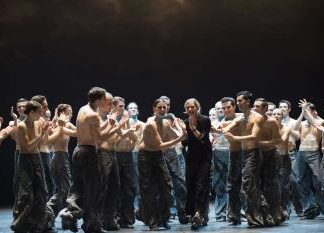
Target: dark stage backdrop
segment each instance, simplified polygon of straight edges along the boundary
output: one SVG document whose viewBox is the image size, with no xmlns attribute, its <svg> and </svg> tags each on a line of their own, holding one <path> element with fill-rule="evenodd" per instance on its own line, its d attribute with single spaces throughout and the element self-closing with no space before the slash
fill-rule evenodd
<svg viewBox="0 0 324 233">
<path fill-rule="evenodd" d="M 172 101 L 172 111 L 181 117 L 186 117 L 182 114 L 184 101 L 191 96 L 201 101 L 204 115 L 222 96 L 234 96 L 239 90 L 250 90 L 258 97 L 264 97 L 276 103 L 281 99 L 290 99 L 293 104 L 293 116 L 297 117 L 299 111 L 297 104 L 299 98 L 306 97 L 316 103 L 320 113 L 323 113 L 322 83 L 323 73 L 323 0 L 288 0 L 282 1 L 262 0 L 77 0 L 2 0 L 0 4 L 0 26 L 1 98 L 0 113 L 5 119 L 5 126 L 10 119 L 10 107 L 20 97 L 29 98 L 36 94 L 46 94 L 51 111 L 61 102 L 72 104 L 75 112 L 87 101 L 86 92 L 93 86 L 101 86 L 114 94 L 139 103 L 142 121 L 151 114 L 153 100 L 161 95 L 168 95 Z M 12 183 L 14 143 L 8 138 L 0 147 L 0 172 L 1 178 L 0 205 L 12 205 Z M 76 144 L 74 140 L 70 149 Z"/>
</svg>

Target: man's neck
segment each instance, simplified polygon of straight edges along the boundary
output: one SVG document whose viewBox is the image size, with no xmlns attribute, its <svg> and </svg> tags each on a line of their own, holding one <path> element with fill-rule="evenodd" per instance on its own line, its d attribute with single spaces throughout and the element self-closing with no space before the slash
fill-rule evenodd
<svg viewBox="0 0 324 233">
<path fill-rule="evenodd" d="M 129 119 L 132 119 L 135 124 L 138 120 L 138 116 L 137 115 L 133 115 L 129 117 L 131 118 Z"/>
<path fill-rule="evenodd" d="M 289 115 L 285 116 L 282 120 L 283 122 L 288 123 L 290 119 L 290 116 Z"/>
</svg>

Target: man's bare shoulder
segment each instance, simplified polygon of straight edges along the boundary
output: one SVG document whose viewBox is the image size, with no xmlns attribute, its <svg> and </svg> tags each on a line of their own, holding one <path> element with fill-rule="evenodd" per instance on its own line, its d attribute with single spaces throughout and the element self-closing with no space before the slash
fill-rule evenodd
<svg viewBox="0 0 324 233">
<path fill-rule="evenodd" d="M 251 117 L 252 117 L 254 121 L 259 122 L 263 122 L 265 119 L 262 115 L 254 111 L 251 111 Z"/>
</svg>

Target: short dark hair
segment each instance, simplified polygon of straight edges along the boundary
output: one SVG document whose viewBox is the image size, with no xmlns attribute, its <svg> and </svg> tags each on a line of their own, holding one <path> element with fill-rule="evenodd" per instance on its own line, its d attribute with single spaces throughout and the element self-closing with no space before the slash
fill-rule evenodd
<svg viewBox="0 0 324 233">
<path fill-rule="evenodd" d="M 286 100 L 280 100 L 279 105 L 282 103 L 284 103 L 288 105 L 288 108 L 291 108 L 291 104 L 290 101 Z"/>
<path fill-rule="evenodd" d="M 251 92 L 247 91 L 241 91 L 237 93 L 236 96 L 236 97 L 240 96 L 244 96 L 242 97 L 246 100 L 249 100 L 250 102 L 250 106 L 252 105 L 253 101 L 253 94 Z"/>
<path fill-rule="evenodd" d="M 42 107 L 40 103 L 36 101 L 30 100 L 32 101 L 28 101 L 26 105 L 24 113 L 27 115 L 31 112 L 34 111 L 32 112 L 37 112 Z"/>
<path fill-rule="evenodd" d="M 61 113 L 65 111 L 69 108 L 72 108 L 71 105 L 67 104 L 59 104 L 56 109 L 57 116 L 60 116 Z"/>
<path fill-rule="evenodd" d="M 88 95 L 88 99 L 90 103 L 94 103 L 97 100 L 99 100 L 105 97 L 106 93 L 106 90 L 102 88 L 98 87 L 93 87 L 89 90 Z"/>
<path fill-rule="evenodd" d="M 254 101 L 260 101 L 261 102 L 261 106 L 267 110 L 268 108 L 268 101 L 264 98 L 258 98 Z"/>
<path fill-rule="evenodd" d="M 222 104 L 227 102 L 231 102 L 231 105 L 234 106 L 235 106 L 235 99 L 231 97 L 223 97 L 221 100 L 221 102 Z"/>
<path fill-rule="evenodd" d="M 114 96 L 113 99 L 113 105 L 115 106 L 120 102 L 121 102 L 125 103 L 125 99 L 121 97 L 117 96 Z"/>
<path fill-rule="evenodd" d="M 35 101 L 41 104 L 46 100 L 46 97 L 43 95 L 36 95 L 32 97 L 31 100 L 34 101 Z"/>
</svg>

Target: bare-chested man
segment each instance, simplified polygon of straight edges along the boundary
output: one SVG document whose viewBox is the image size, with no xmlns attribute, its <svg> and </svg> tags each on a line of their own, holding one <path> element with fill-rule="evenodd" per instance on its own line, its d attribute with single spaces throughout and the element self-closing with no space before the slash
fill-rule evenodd
<svg viewBox="0 0 324 233">
<path fill-rule="evenodd" d="M 252 99 L 253 97 L 251 92 L 243 91 L 236 94 L 237 105 L 244 115 L 243 121 L 234 121 L 224 129 L 226 136 L 229 141 L 234 141 L 241 142 L 244 156 L 244 164 L 242 174 L 242 188 L 246 201 L 246 214 L 248 223 L 250 227 L 260 227 L 273 222 L 271 216 L 264 211 L 264 206 L 265 200 L 262 198 L 260 186 L 260 177 L 255 174 L 260 174 L 260 171 L 262 163 L 262 157 L 260 153 L 258 144 L 261 124 L 262 124 L 264 120 L 262 115 L 251 110 Z M 235 127 L 239 127 L 239 135 L 234 135 L 227 131 Z"/>
<path fill-rule="evenodd" d="M 321 209 L 324 213 L 324 200 L 322 190 L 323 183 L 322 182 L 322 173 L 320 149 L 320 145 L 322 138 L 322 132 L 316 127 L 314 123 L 324 126 L 324 121 L 320 118 L 319 118 L 316 110 L 314 104 L 301 101 L 300 105 L 302 108 L 301 116 L 306 116 L 306 120 L 301 122 L 301 117 L 299 117 L 294 128 L 299 129 L 300 135 L 300 142 L 299 151 L 297 159 L 297 182 L 303 204 L 305 218 L 312 219 L 319 215 Z M 310 121 L 308 116 L 304 113 L 307 112 L 315 121 Z"/>
<path fill-rule="evenodd" d="M 277 152 L 279 156 L 279 176 L 281 201 L 280 202 L 281 209 L 282 219 L 288 219 L 289 217 L 289 197 L 290 187 L 289 189 L 290 184 L 291 166 L 291 162 L 290 157 L 288 153 L 288 142 L 291 129 L 288 127 L 283 125 L 282 122 L 283 115 L 282 111 L 278 108 L 275 108 L 272 115 L 277 121 L 281 138 L 281 142 L 277 145 Z"/>
<path fill-rule="evenodd" d="M 292 166 L 291 175 L 291 179 L 290 184 L 291 182 L 290 188 L 291 186 L 290 195 L 290 200 L 294 206 L 296 214 L 299 216 L 303 216 L 303 210 L 301 197 L 298 190 L 297 185 L 297 165 L 296 167 L 297 151 L 296 142 L 299 138 L 299 132 L 295 130 L 295 128 L 296 120 L 290 117 L 291 107 L 291 103 L 287 100 L 281 100 L 279 103 L 279 107 L 283 113 L 283 117 L 282 124 L 290 128 L 291 132 L 289 138 L 288 147 L 289 153 L 291 160 L 291 168 Z M 291 212 L 290 209 L 289 212 Z"/>
<path fill-rule="evenodd" d="M 226 221 L 226 215 L 228 199 L 228 195 L 226 189 L 226 182 L 228 173 L 229 157 L 229 143 L 222 133 L 212 133 L 213 137 L 212 145 L 213 153 L 213 165 L 214 167 L 213 172 L 212 183 L 212 187 L 216 195 L 215 204 L 215 213 L 216 221 Z M 211 123 L 214 128 L 217 128 L 220 123 L 224 117 L 224 111 L 222 107 L 222 102 L 218 101 L 215 105 L 216 117 Z"/>
<path fill-rule="evenodd" d="M 276 225 L 277 225 L 284 221 L 282 218 L 280 210 L 280 200 L 278 171 L 277 167 L 278 161 L 278 156 L 276 152 L 277 146 L 281 141 L 281 138 L 279 130 L 279 126 L 275 118 L 270 117 L 266 114 L 268 107 L 268 102 L 263 98 L 259 98 L 254 101 L 253 110 L 263 116 L 263 122 L 260 128 L 259 139 L 258 143 L 260 149 L 262 153 L 262 164 L 260 178 L 261 176 L 261 191 L 265 197 L 269 207 L 267 211 L 272 217 Z"/>
<path fill-rule="evenodd" d="M 82 216 L 84 223 L 82 227 L 85 232 L 102 232 L 99 214 L 102 207 L 102 202 L 103 196 L 100 191 L 102 187 L 101 178 L 98 167 L 98 155 L 96 151 L 96 147 L 100 148 L 100 146 L 110 129 L 109 124 L 105 124 L 101 128 L 100 121 L 100 117 L 97 111 L 99 106 L 103 104 L 103 102 L 107 101 L 105 89 L 98 87 L 94 87 L 89 90 L 88 95 L 89 103 L 86 105 L 80 108 L 77 118 L 77 146 L 74 151 L 72 166 L 72 185 L 70 191 L 70 196 L 68 200 L 69 210 L 71 211 L 74 218 L 81 218 L 80 206 L 82 206 L 83 211 Z"/>
<path fill-rule="evenodd" d="M 171 227 L 167 224 L 169 218 L 171 203 L 171 192 L 172 184 L 166 163 L 164 159 L 162 151 L 164 151 L 173 146 L 185 138 L 184 125 L 182 121 L 178 120 L 183 131 L 179 137 L 169 141 L 163 141 L 162 138 L 166 138 L 165 134 L 174 134 L 170 123 L 167 119 L 163 119 L 167 106 L 166 102 L 161 99 L 156 99 L 153 104 L 153 108 L 155 116 L 148 119 L 145 125 L 143 133 L 143 139 L 140 146 L 139 155 L 140 192 L 143 209 L 143 220 L 150 228 L 150 230 L 159 230 L 159 227 L 162 226 L 168 229 Z"/>
<path fill-rule="evenodd" d="M 241 143 L 236 141 L 229 141 L 229 158 L 230 160 L 228 169 L 227 184 L 226 190 L 228 193 L 228 198 L 227 219 L 231 225 L 237 225 L 241 223 L 241 211 L 242 205 L 240 192 L 241 194 L 242 176 L 242 166 Z M 221 129 L 229 125 L 232 121 L 236 119 L 240 119 L 241 114 L 235 113 L 236 107 L 234 98 L 229 97 L 225 97 L 221 99 L 222 109 L 225 115 L 224 119 L 215 128 L 220 131 L 217 133 L 222 133 Z M 235 135 L 239 135 L 239 127 L 233 127 L 230 132 Z"/>
<path fill-rule="evenodd" d="M 102 130 L 105 126 L 109 129 L 104 137 L 102 142 L 98 144 L 97 148 L 99 163 L 99 168 L 103 183 L 101 191 L 104 197 L 103 200 L 103 204 L 101 209 L 102 213 L 102 221 L 104 230 L 117 230 L 120 228 L 115 219 L 115 214 L 118 210 L 117 209 L 117 202 L 119 198 L 120 182 L 117 159 L 116 158 L 116 150 L 117 134 L 120 130 L 126 123 L 128 120 L 128 116 L 121 117 L 117 123 L 118 114 L 116 111 L 112 112 L 114 99 L 112 95 L 107 92 L 105 99 L 99 107 L 98 111 L 100 116 L 100 123 Z"/>
<path fill-rule="evenodd" d="M 135 214 L 136 218 L 141 218 L 139 210 L 140 210 L 140 204 L 139 185 L 139 181 L 138 160 L 138 154 L 139 146 L 142 140 L 144 126 L 146 124 L 138 119 L 139 111 L 137 103 L 134 102 L 130 102 L 127 107 L 127 110 L 129 114 L 129 125 L 132 126 L 137 126 L 135 127 L 139 129 L 135 131 L 135 134 L 137 138 L 136 144 L 132 153 L 133 155 L 134 172 L 135 178 L 135 182 L 136 190 L 134 204 L 135 210 Z"/>
<path fill-rule="evenodd" d="M 51 135 L 51 139 L 50 136 L 52 132 L 50 130 L 50 132 L 45 139 L 45 140 L 41 142 L 40 147 L 40 152 L 43 166 L 45 174 L 46 185 L 48 190 L 48 195 L 49 193 L 48 200 L 54 193 L 54 181 L 51 172 L 50 166 L 51 160 L 50 151 L 50 147 L 54 139 Z M 46 113 L 48 109 L 48 103 L 46 97 L 42 95 L 36 95 L 31 98 L 31 100 L 35 101 L 41 104 L 42 108 L 42 115 L 39 121 L 43 124 L 50 124 L 50 119 L 48 119 Z M 55 138 L 58 134 L 54 134 L 56 135 Z"/>
<path fill-rule="evenodd" d="M 66 202 L 69 192 L 71 184 L 71 177 L 69 156 L 68 149 L 68 145 L 70 140 L 70 136 L 76 136 L 76 127 L 70 122 L 72 115 L 72 107 L 67 104 L 59 104 L 55 111 L 55 116 L 53 128 L 54 130 L 59 127 L 58 122 L 59 119 L 63 120 L 65 124 L 61 132 L 52 145 L 53 151 L 53 157 L 51 161 L 51 172 L 54 180 L 55 186 L 54 194 L 47 203 L 52 209 L 54 213 L 54 218 L 56 218 L 58 214 L 61 210 L 67 206 Z M 65 225 L 65 214 L 61 215 L 62 219 L 62 229 L 68 229 Z M 73 231 L 78 231 L 75 223 Z"/>
<path fill-rule="evenodd" d="M 46 206 L 47 191 L 44 176 L 44 172 L 39 152 L 39 145 L 46 137 L 48 133 L 48 126 L 50 125 L 40 123 L 39 118 L 41 117 L 42 113 L 41 105 L 35 101 L 29 101 L 26 105 L 25 114 L 27 115 L 26 119 L 18 123 L 17 132 L 17 137 L 20 148 L 18 182 L 18 194 L 16 212 L 14 215 L 14 220 L 11 226 L 11 229 L 16 232 L 42 232 L 49 229 L 48 222 L 49 218 L 52 214 Z"/>
<path fill-rule="evenodd" d="M 127 121 L 119 131 L 116 141 L 116 154 L 119 173 L 120 179 L 120 187 L 119 204 L 117 212 L 118 218 L 119 216 L 118 223 L 121 228 L 133 228 L 133 224 L 135 223 L 134 208 L 134 201 L 136 189 L 135 182 L 135 176 L 132 151 L 133 151 L 136 145 L 138 139 L 135 133 L 137 125 L 130 126 L 128 119 Z M 114 104 L 114 108 L 117 114 L 117 122 L 119 123 L 120 119 L 124 116 L 129 116 L 127 111 L 125 111 L 125 100 L 121 97 L 115 96 L 113 104 Z"/>
<path fill-rule="evenodd" d="M 163 151 L 163 155 L 166 161 L 167 166 L 172 180 L 174 197 L 175 201 L 175 207 L 173 203 L 171 210 L 171 215 L 175 216 L 175 208 L 176 208 L 179 221 L 182 224 L 187 224 L 188 220 L 185 209 L 186 207 L 186 192 L 185 175 L 182 170 L 180 164 L 180 159 L 183 154 L 177 153 L 180 152 L 181 143 L 179 143 Z M 175 139 L 180 135 L 182 130 L 178 124 L 178 119 L 170 119 L 170 124 L 171 122 L 172 129 L 169 133 L 165 133 L 161 134 L 161 138 L 163 142 L 169 141 Z M 164 114 L 170 114 L 174 116 L 172 113 L 169 113 L 171 101 L 169 97 L 165 96 L 161 96 L 160 99 L 164 100 L 167 104 L 167 108 Z"/>
</svg>

